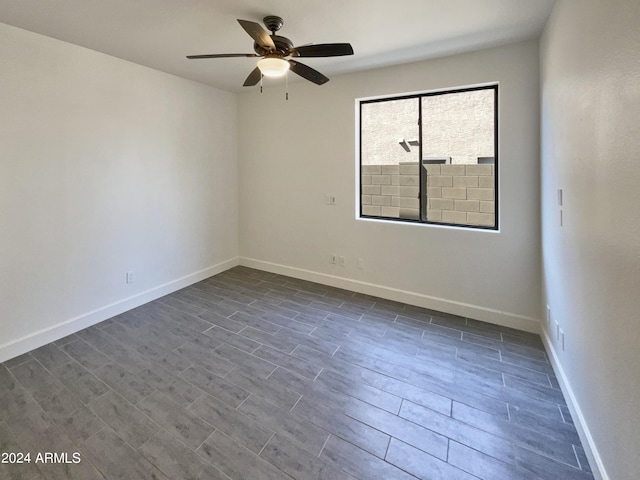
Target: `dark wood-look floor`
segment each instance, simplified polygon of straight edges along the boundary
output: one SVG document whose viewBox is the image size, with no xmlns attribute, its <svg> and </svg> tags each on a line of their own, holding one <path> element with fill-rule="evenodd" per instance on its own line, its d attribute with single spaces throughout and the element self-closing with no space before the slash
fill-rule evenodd
<svg viewBox="0 0 640 480">
<path fill-rule="evenodd" d="M 487 479 L 592 479 L 587 460 L 539 336 L 242 267 L 238 267 L 0 365 L 0 452 L 31 452 L 31 464 L 0 464 L 0 478 L 41 479 L 311 479 Z M 79 463 L 36 463 L 36 454 L 46 452 L 67 453 L 69 462 L 78 451 Z"/>
</svg>

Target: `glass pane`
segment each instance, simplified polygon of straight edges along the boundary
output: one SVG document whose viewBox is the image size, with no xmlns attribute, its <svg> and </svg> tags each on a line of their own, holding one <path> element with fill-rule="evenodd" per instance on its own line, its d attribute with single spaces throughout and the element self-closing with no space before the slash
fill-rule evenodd
<svg viewBox="0 0 640 480">
<path fill-rule="evenodd" d="M 420 216 L 419 205 L 419 154 L 418 97 L 361 104 L 361 215 L 419 220 Z"/>
<path fill-rule="evenodd" d="M 422 219 L 432 222 L 489 227 L 495 227 L 495 140 L 494 89 L 488 89 L 451 93 L 422 97 L 422 139 L 424 176 L 423 195 L 426 189 L 426 199 L 423 203 Z"/>
</svg>

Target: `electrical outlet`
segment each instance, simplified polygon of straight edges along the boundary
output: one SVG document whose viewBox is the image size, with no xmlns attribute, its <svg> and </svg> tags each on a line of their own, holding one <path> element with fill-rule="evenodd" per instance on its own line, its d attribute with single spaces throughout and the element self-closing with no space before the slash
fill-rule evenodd
<svg viewBox="0 0 640 480">
<path fill-rule="evenodd" d="M 330 259 L 331 264 L 336 264 L 337 262 L 337 254 L 331 254 Z"/>
<path fill-rule="evenodd" d="M 563 352 L 565 349 L 565 336 L 564 332 L 560 327 L 560 338 L 561 348 Z"/>
<path fill-rule="evenodd" d="M 133 283 L 135 279 L 135 276 L 133 271 L 127 271 L 126 274 L 126 283 L 129 284 Z"/>
<path fill-rule="evenodd" d="M 551 309 L 549 305 L 547 305 L 546 308 L 546 317 L 547 325 L 550 326 L 551 326 Z"/>
<path fill-rule="evenodd" d="M 561 330 L 560 326 L 557 322 L 555 323 L 556 329 L 556 340 L 560 341 L 560 334 Z"/>
<path fill-rule="evenodd" d="M 345 257 L 343 256 L 339 256 L 338 261 L 339 262 L 339 266 L 344 267 L 345 265 Z"/>
</svg>

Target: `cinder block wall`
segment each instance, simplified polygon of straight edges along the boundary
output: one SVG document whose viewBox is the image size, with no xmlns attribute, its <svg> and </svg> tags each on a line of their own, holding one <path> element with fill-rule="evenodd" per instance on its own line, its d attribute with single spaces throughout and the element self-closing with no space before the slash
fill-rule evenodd
<svg viewBox="0 0 640 480">
<path fill-rule="evenodd" d="M 451 165 L 427 164 L 427 220 L 434 222 L 486 226 L 493 226 L 495 208 L 494 197 L 494 165 L 457 164 Z M 362 213 L 366 215 L 413 219 L 420 219 L 419 202 L 419 174 L 417 162 L 410 162 L 397 165 L 362 165 Z"/>
<path fill-rule="evenodd" d="M 419 219 L 419 178 L 417 161 L 395 165 L 362 165 L 362 211 L 363 215 L 381 216 L 395 218 L 402 218 Z"/>
</svg>

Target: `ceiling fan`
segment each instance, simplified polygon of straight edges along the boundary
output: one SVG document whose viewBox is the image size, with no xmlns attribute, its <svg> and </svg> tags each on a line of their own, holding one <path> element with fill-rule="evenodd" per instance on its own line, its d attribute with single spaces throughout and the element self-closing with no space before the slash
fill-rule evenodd
<svg viewBox="0 0 640 480">
<path fill-rule="evenodd" d="M 312 44 L 294 47 L 292 42 L 287 38 L 276 34 L 284 23 L 281 17 L 271 15 L 264 17 L 263 21 L 271 35 L 258 23 L 246 20 L 237 20 L 242 27 L 254 40 L 254 53 L 238 54 L 220 54 L 188 55 L 187 59 L 202 59 L 240 57 L 263 57 L 258 62 L 256 67 L 245 80 L 243 86 L 254 86 L 261 80 L 263 75 L 273 77 L 284 76 L 288 70 L 320 86 L 330 80 L 318 71 L 302 63 L 287 57 L 327 57 L 353 55 L 352 46 L 348 43 Z"/>
</svg>

